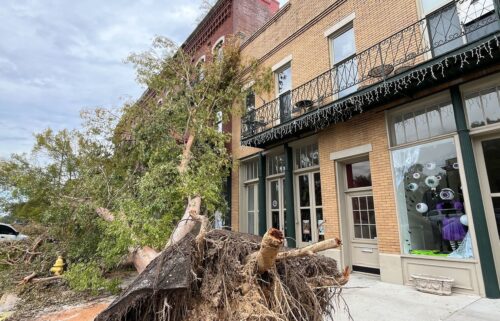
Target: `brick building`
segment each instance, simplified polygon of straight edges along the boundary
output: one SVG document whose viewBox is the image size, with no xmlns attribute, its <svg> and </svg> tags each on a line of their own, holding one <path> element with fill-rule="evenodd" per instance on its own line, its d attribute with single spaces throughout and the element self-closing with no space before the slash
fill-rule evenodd
<svg viewBox="0 0 500 321">
<path fill-rule="evenodd" d="M 279 0 L 218 0 L 181 46 L 183 50 L 191 55 L 193 62 L 201 64 L 212 59 L 216 56 L 219 50 L 228 36 L 236 36 L 244 41 L 258 29 L 264 25 L 279 9 Z M 158 99 L 152 90 L 146 90 L 138 101 L 138 105 L 144 104 L 151 99 Z"/>
<path fill-rule="evenodd" d="M 339 236 L 344 242 L 342 249 L 328 251 L 328 255 L 359 272 L 379 274 L 383 281 L 410 285 L 416 273 L 454 278 L 454 291 L 499 297 L 500 261 L 500 105 L 499 25 L 497 0 L 411 0 L 389 1 L 341 0 L 290 0 L 266 23 L 240 45 L 243 55 L 255 57 L 263 65 L 271 68 L 275 76 L 275 91 L 259 96 L 254 94 L 249 83 L 245 114 L 232 122 L 232 148 L 235 165 L 232 174 L 232 228 L 245 232 L 262 234 L 270 227 L 284 228 L 289 246 L 302 246 L 327 238 Z"/>
</svg>

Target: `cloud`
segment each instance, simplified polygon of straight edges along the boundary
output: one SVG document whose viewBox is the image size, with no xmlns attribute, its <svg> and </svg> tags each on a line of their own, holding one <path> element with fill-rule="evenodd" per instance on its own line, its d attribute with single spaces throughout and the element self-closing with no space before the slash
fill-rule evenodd
<svg viewBox="0 0 500 321">
<path fill-rule="evenodd" d="M 83 108 L 102 106 L 107 107 L 120 106 L 125 100 L 137 98 L 144 90 L 135 81 L 133 66 L 124 64 L 123 60 L 132 52 L 139 52 L 148 49 L 152 39 L 157 35 L 165 35 L 180 44 L 194 28 L 201 0 L 192 1 L 176 0 L 114 0 L 104 1 L 96 0 L 78 1 L 56 0 L 3 0 L 0 12 L 0 36 L 2 40 L 0 44 L 0 157 L 8 157 L 11 153 L 28 152 L 33 144 L 33 132 L 39 132 L 48 127 L 56 129 L 80 127 L 79 111 Z"/>
<path fill-rule="evenodd" d="M 121 105 L 123 101 L 139 97 L 143 90 L 135 81 L 135 74 L 131 66 L 121 62 L 132 52 L 140 52 L 148 49 L 155 35 L 164 35 L 181 44 L 195 27 L 201 0 L 94 0 L 78 1 L 56 0 L 2 0 L 0 11 L 0 114 L 0 158 L 16 153 L 29 151 L 33 142 L 33 132 L 39 132 L 48 127 L 55 129 L 76 128 L 80 125 L 79 112 L 82 108 L 95 107 L 115 107 Z"/>
</svg>

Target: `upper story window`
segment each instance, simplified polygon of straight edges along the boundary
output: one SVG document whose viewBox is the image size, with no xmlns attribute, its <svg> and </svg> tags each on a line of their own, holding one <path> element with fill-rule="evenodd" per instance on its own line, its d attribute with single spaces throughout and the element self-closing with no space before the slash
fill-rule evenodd
<svg viewBox="0 0 500 321">
<path fill-rule="evenodd" d="M 255 110 L 255 92 L 254 92 L 251 87 L 249 90 L 248 88 L 245 98 L 245 108 L 246 112 L 250 112 L 254 110 Z"/>
<path fill-rule="evenodd" d="M 216 114 L 216 121 L 217 131 L 220 133 L 224 132 L 223 131 L 223 115 L 222 111 L 217 111 Z"/>
<path fill-rule="evenodd" d="M 319 166 L 319 154 L 317 142 L 309 145 L 303 146 L 296 149 L 296 157 L 295 161 L 296 169 L 303 169 L 316 166 Z"/>
<path fill-rule="evenodd" d="M 480 127 L 497 123 L 500 123 L 500 86 L 490 86 L 480 90 L 473 91 L 465 95 L 465 105 L 469 128 L 473 128 Z"/>
<path fill-rule="evenodd" d="M 287 63 L 286 65 L 275 71 L 277 91 L 279 99 L 279 104 L 278 123 L 289 120 L 291 117 L 291 99 L 292 79 L 291 64 Z"/>
<path fill-rule="evenodd" d="M 215 60 L 216 59 L 217 61 L 221 61 L 223 57 L 223 51 L 224 37 L 220 37 L 215 44 L 212 49 L 212 53 Z"/>
<path fill-rule="evenodd" d="M 204 66 L 206 59 L 205 55 L 201 56 L 196 63 L 196 68 L 198 69 L 199 75 L 198 77 L 200 81 L 204 79 L 205 78 L 204 67 Z"/>
<path fill-rule="evenodd" d="M 284 173 L 285 169 L 285 156 L 284 154 L 280 154 L 278 155 L 273 155 L 268 157 L 268 174 L 269 176 Z"/>
<path fill-rule="evenodd" d="M 424 103 L 420 103 L 411 108 L 406 108 L 393 112 L 389 118 L 389 122 L 391 137 L 391 142 L 392 146 L 410 143 L 415 141 L 427 139 L 452 132 L 456 130 L 453 108 L 448 97 L 441 96 L 427 101 Z"/>
<path fill-rule="evenodd" d="M 499 29 L 498 25 L 495 21 L 493 0 L 467 0 L 461 1 L 439 0 L 420 0 L 423 12 L 427 19 L 429 36 L 432 51 L 435 56 L 448 52 L 465 44 L 475 41 Z"/>
<path fill-rule="evenodd" d="M 354 29 L 352 23 L 350 23 L 331 36 L 330 44 L 331 42 L 332 63 L 335 68 L 336 66 L 336 72 L 333 80 L 335 83 L 334 91 L 338 91 L 338 97 L 340 98 L 349 95 L 357 90 L 357 74 L 358 70 L 356 61 L 354 59 L 356 52 Z"/>
</svg>

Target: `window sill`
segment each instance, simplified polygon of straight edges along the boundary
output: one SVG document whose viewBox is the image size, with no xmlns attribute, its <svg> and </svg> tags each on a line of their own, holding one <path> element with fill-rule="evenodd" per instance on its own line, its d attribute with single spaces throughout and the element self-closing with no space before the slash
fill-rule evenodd
<svg viewBox="0 0 500 321">
<path fill-rule="evenodd" d="M 440 257 L 436 256 L 436 257 L 432 256 L 422 255 L 402 254 L 401 253 L 401 258 L 412 259 L 417 259 L 432 260 L 439 261 L 456 262 L 467 263 L 476 264 L 480 262 L 475 258 L 469 259 L 463 259 L 444 257 Z"/>
</svg>

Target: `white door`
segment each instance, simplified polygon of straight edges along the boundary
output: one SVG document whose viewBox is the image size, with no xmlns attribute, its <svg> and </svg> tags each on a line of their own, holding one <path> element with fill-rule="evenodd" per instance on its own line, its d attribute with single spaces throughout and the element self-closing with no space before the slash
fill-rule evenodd
<svg viewBox="0 0 500 321">
<path fill-rule="evenodd" d="M 361 192 L 347 193 L 347 218 L 349 229 L 349 246 L 351 261 L 351 265 L 354 270 L 365 272 L 376 273 L 379 268 L 379 258 L 377 240 L 377 235 L 374 204 L 371 191 L 365 191 Z"/>
<path fill-rule="evenodd" d="M 486 213 L 489 232 L 495 263 L 498 280 L 500 283 L 500 136 L 493 136 L 476 142 L 476 146 L 479 177 L 480 177 L 483 200 Z"/>
<path fill-rule="evenodd" d="M 321 189 L 320 172 L 310 172 L 295 175 L 296 183 L 296 213 L 295 217 L 297 218 L 296 227 L 297 233 L 297 247 L 302 247 L 321 240 L 324 240 L 324 233 Z"/>
</svg>

